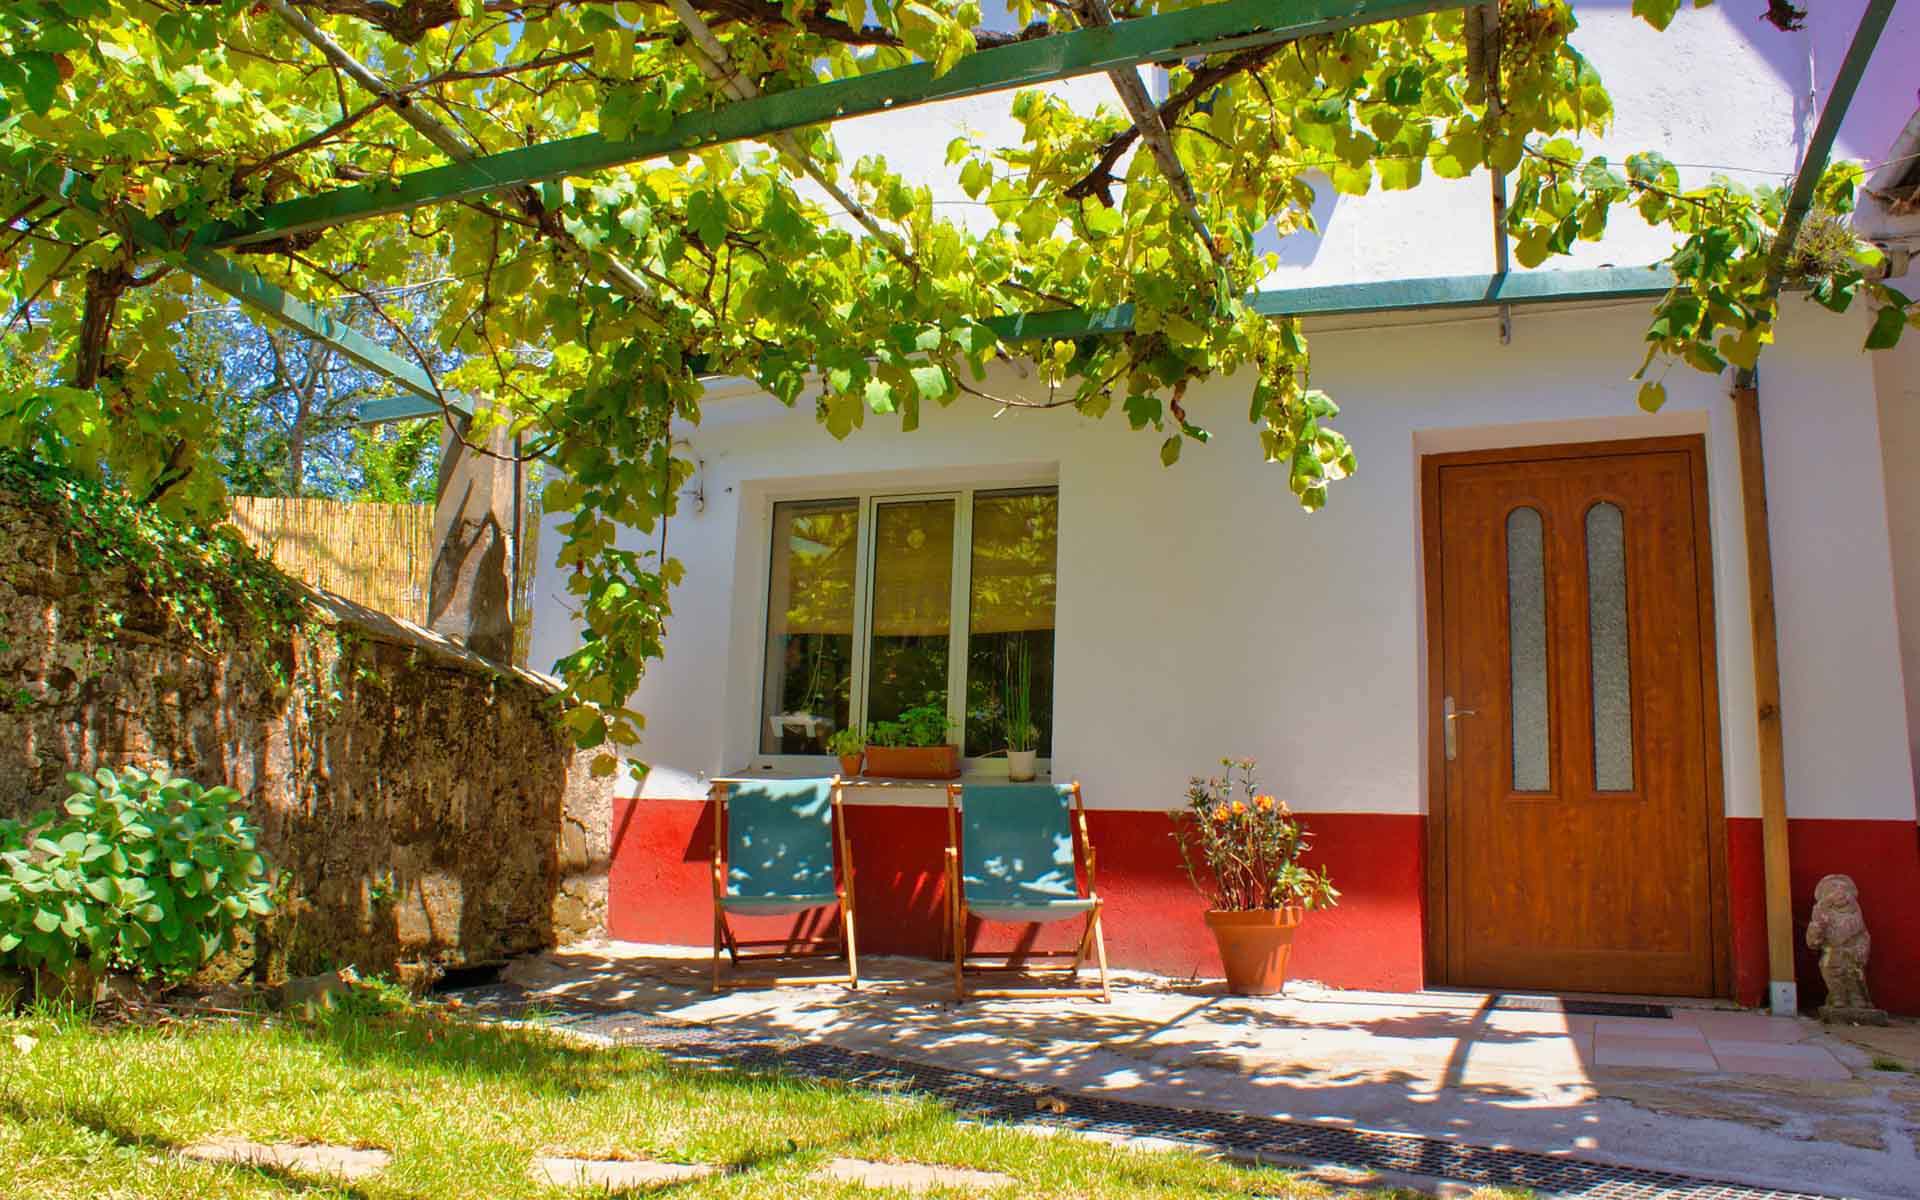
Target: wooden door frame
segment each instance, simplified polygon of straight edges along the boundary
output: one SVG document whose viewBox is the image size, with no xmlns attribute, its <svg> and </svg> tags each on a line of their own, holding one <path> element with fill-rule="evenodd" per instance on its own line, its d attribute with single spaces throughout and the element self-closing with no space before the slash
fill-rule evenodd
<svg viewBox="0 0 1920 1200">
<path fill-rule="evenodd" d="M 1711 538 L 1705 435 L 1690 435 L 1517 446 L 1423 455 L 1420 460 L 1427 686 L 1428 809 L 1426 815 L 1425 974 L 1428 987 L 1448 983 L 1448 873 L 1447 832 L 1451 803 L 1447 793 L 1443 735 L 1444 673 L 1440 509 L 1440 471 L 1445 467 L 1558 460 L 1676 451 L 1688 456 L 1695 534 L 1693 548 L 1698 597 L 1703 752 L 1708 811 L 1708 887 L 1713 995 L 1723 998 L 1732 994 L 1727 852 Z"/>
</svg>

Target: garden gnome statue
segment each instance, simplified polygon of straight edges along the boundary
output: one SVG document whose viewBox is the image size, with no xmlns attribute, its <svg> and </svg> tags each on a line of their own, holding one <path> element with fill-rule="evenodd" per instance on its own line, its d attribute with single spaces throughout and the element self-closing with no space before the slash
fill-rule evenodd
<svg viewBox="0 0 1920 1200">
<path fill-rule="evenodd" d="M 1827 999 L 1818 1013 L 1823 1021 L 1886 1025 L 1886 1013 L 1872 1006 L 1864 980 L 1871 939 L 1859 904 L 1857 888 L 1850 876 L 1831 873 L 1820 880 L 1815 889 L 1813 913 L 1805 935 L 1806 945 L 1820 952 L 1819 966 L 1827 989 Z"/>
</svg>

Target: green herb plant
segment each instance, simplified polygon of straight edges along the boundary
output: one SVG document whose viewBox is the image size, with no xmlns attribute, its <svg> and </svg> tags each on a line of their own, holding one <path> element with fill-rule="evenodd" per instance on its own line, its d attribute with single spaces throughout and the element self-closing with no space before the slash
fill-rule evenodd
<svg viewBox="0 0 1920 1200">
<path fill-rule="evenodd" d="M 1024 637 L 1014 639 L 1007 649 L 1003 696 L 1007 748 L 1009 752 L 1023 752 L 1037 749 L 1039 729 L 1032 719 L 1031 684 L 1032 666 L 1032 652 Z"/>
<path fill-rule="evenodd" d="M 829 753 L 839 756 L 850 756 L 859 754 L 863 751 L 868 741 L 866 732 L 858 726 L 853 726 L 836 730 L 826 739 L 826 747 Z"/>
<path fill-rule="evenodd" d="M 867 744 L 882 747 L 928 748 L 947 744 L 950 734 L 957 730 L 957 725 L 948 718 L 944 698 L 935 693 L 930 693 L 924 701 L 903 710 L 896 720 L 873 723 L 868 732 Z"/>
<path fill-rule="evenodd" d="M 92 776 L 69 774 L 74 793 L 63 803 L 64 816 L 45 811 L 23 823 L 0 820 L 0 961 L 62 973 L 77 964 L 122 968 L 172 983 L 187 977 L 233 943 L 234 934 L 273 912 L 269 864 L 257 848 L 258 831 L 239 806 L 239 794 L 229 787 L 206 788 L 158 769 L 100 769 Z"/>
</svg>

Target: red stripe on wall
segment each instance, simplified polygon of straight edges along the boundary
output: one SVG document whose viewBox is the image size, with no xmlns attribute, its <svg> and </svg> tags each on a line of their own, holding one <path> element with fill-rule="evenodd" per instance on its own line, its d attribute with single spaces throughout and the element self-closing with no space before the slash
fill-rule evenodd
<svg viewBox="0 0 1920 1200">
<path fill-rule="evenodd" d="M 1293 974 L 1351 988 L 1412 991 L 1422 985 L 1423 818 L 1416 815 L 1321 813 L 1305 816 L 1315 844 L 1308 862 L 1327 867 L 1344 895 L 1337 909 L 1311 914 L 1298 934 Z M 1089 812 L 1110 959 L 1114 964 L 1177 976 L 1218 977 L 1222 969 L 1202 919 L 1203 903 L 1186 878 L 1163 813 L 1097 810 Z M 608 931 L 616 938 L 677 945 L 709 946 L 712 932 L 710 805 L 694 801 L 616 801 Z M 853 851 L 860 946 L 864 953 L 946 957 L 944 857 L 947 818 L 943 807 L 856 805 L 848 807 L 848 832 Z M 1035 948 L 1067 947 L 1077 935 L 1077 921 L 1042 929 L 996 926 L 970 932 L 974 946 L 1003 949 L 1025 940 Z M 753 937 L 778 936 L 792 927 L 784 918 L 735 923 L 738 930 Z"/>
<path fill-rule="evenodd" d="M 1920 1015 L 1920 826 L 1901 820 L 1790 819 L 1789 824 L 1790 879 L 1796 950 L 1795 972 L 1803 1008 L 1813 1009 L 1826 995 L 1815 954 L 1804 946 L 1804 931 L 1810 917 L 1814 887 L 1828 873 L 1848 874 L 1858 887 L 1862 911 L 1872 939 L 1867 979 L 1874 1003 L 1891 1012 Z M 1742 1003 L 1763 1004 L 1768 983 L 1761 822 L 1755 818 L 1728 819 L 1730 902 L 1736 996 Z"/>
</svg>

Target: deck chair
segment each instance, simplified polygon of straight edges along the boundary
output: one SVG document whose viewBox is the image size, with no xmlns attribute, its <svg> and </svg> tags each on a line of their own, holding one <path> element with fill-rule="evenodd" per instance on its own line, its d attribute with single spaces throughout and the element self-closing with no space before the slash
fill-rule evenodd
<svg viewBox="0 0 1920 1200">
<path fill-rule="evenodd" d="M 713 988 L 819 984 L 821 977 L 750 976 L 723 980 L 720 960 L 723 950 L 736 970 L 742 962 L 846 956 L 848 987 L 858 988 L 853 871 L 842 808 L 842 783 L 835 778 L 716 783 L 713 855 L 714 934 Z M 776 916 L 832 907 L 838 907 L 840 937 L 822 936 L 797 928 L 790 937 L 744 941 L 735 936 L 729 916 Z"/>
<path fill-rule="evenodd" d="M 1095 888 L 1095 855 L 1089 838 L 1079 782 L 1068 784 L 950 784 L 948 790 L 949 836 L 946 863 L 956 996 L 1093 996 L 1110 1001 L 1101 914 L 1103 903 Z M 968 952 L 966 935 L 969 916 L 991 921 L 1034 923 L 1085 917 L 1086 924 L 1076 949 L 1003 953 Z M 1031 959 L 1071 959 L 1066 965 L 1039 968 L 1047 974 L 1066 973 L 1074 982 L 1068 987 L 988 988 L 970 986 L 969 977 L 991 972 L 1023 972 Z M 1091 947 L 1100 971 L 1099 986 L 1081 985 L 1078 973 Z M 1075 860 L 1076 833 L 1085 869 L 1085 891 L 1080 889 Z"/>
</svg>

